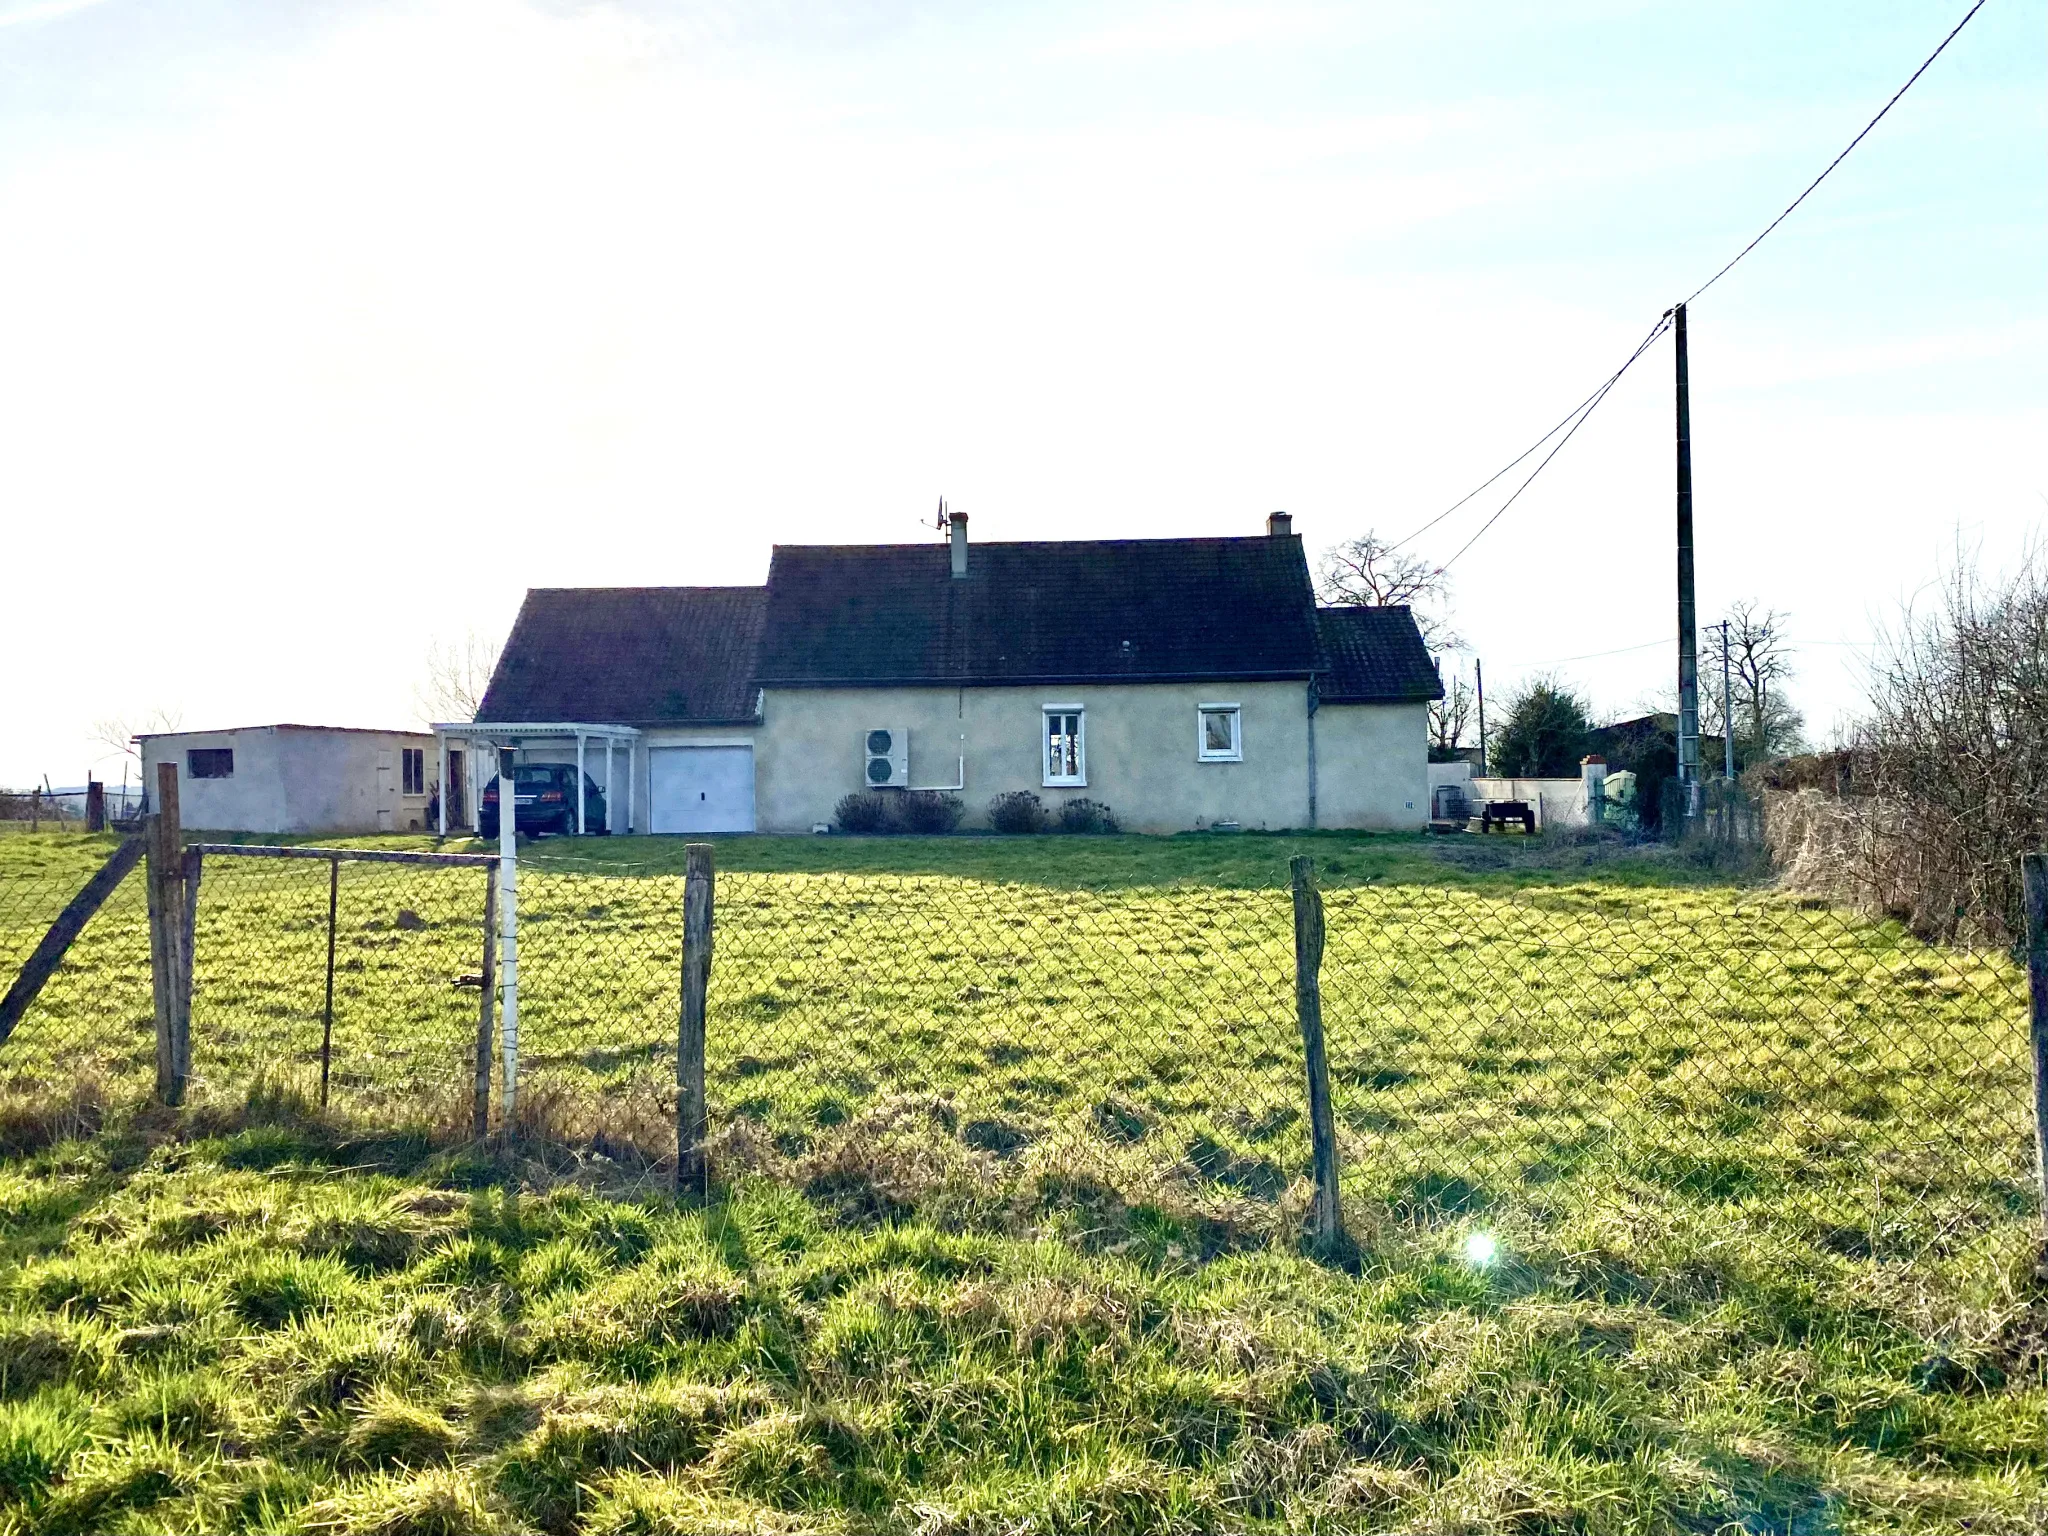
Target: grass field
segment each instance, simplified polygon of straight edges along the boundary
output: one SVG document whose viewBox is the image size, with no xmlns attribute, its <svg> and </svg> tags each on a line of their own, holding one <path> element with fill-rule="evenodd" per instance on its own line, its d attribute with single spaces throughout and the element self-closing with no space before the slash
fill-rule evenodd
<svg viewBox="0 0 2048 1536">
<path fill-rule="evenodd" d="M 333 1138 L 261 1119 L 211 1138 L 65 1144 L 0 1168 L 0 1529 L 28 1532 L 665 1533 L 831 1531 L 1119 1533 L 1261 1530 L 1488 1532 L 2036 1532 L 2048 1516 L 2042 1431 L 2048 1307 L 2025 1241 L 1992 1225 L 1916 1250 L 1859 1256 L 1714 1208 L 1579 1198 L 1548 1229 L 1501 1237 L 1493 1263 L 1472 1263 L 1469 1223 L 1416 1223 L 1372 1233 L 1354 1275 L 1266 1246 L 1199 1257 L 1200 1235 L 1154 1209 L 1125 1209 L 1078 1232 L 1056 1188 L 1005 1222 L 871 1221 L 782 1185 L 745 1184 L 702 1212 L 503 1184 L 472 1155 Z"/>
<path fill-rule="evenodd" d="M 632 1186 L 634 1140 L 658 1152 L 674 1024 L 680 849 L 659 839 L 537 845 L 522 860 L 523 1090 L 530 1116 L 597 1136 L 599 1149 L 508 1169 L 394 1127 L 466 1094 L 477 997 L 447 982 L 475 965 L 481 874 L 346 869 L 338 943 L 335 1119 L 298 1102 L 318 1038 L 325 868 L 212 859 L 202 889 L 195 1027 L 204 1092 L 182 1122 L 120 1118 L 99 1141 L 20 1152 L 0 1194 L 8 1266 L 0 1348 L 0 1510 L 21 1529 L 1105 1532 L 1152 1530 L 1685 1531 L 2039 1530 L 2048 1519 L 2048 1302 L 2031 1193 L 2020 984 L 2007 957 L 1928 949 L 1894 926 L 1799 907 L 1681 862 L 1535 844 L 1283 837 L 1156 840 L 736 840 L 722 846 L 710 1061 L 722 1198 L 702 1213 L 599 1197 Z M 1296 849 L 1319 858 L 1332 938 L 1324 974 L 1353 1263 L 1326 1268 L 1293 1252 L 1306 1163 L 1284 861 Z M 138 1084 L 148 1067 L 147 956 L 120 915 L 89 936 L 0 1070 Z M 83 875 L 98 854 L 82 839 L 0 848 L 0 963 L 33 923 L 6 924 L 9 857 Z"/>
</svg>

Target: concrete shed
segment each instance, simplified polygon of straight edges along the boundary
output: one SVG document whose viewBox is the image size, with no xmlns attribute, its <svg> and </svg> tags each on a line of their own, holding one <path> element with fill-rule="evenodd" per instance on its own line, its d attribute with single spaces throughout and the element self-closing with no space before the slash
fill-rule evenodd
<svg viewBox="0 0 2048 1536">
<path fill-rule="evenodd" d="M 176 763 L 179 781 L 182 824 L 193 829 L 274 834 L 365 834 L 429 830 L 438 768 L 433 735 L 407 731 L 279 724 L 218 730 L 140 735 L 144 785 L 154 786 L 160 762 Z"/>
</svg>

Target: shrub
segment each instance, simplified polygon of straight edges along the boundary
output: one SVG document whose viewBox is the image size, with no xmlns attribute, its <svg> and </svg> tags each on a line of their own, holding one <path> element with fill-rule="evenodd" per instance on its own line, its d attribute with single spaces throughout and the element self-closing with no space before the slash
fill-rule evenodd
<svg viewBox="0 0 2048 1536">
<path fill-rule="evenodd" d="M 1048 824 L 1047 812 L 1037 795 L 1027 791 L 1015 791 L 996 796 L 990 803 L 987 812 L 990 827 L 997 832 L 1008 834 L 1033 834 L 1045 831 Z"/>
<path fill-rule="evenodd" d="M 1082 834 L 1114 834 L 1121 829 L 1113 810 L 1107 805 L 1085 798 L 1066 801 L 1059 809 L 1058 818 L 1059 830 L 1065 833 Z"/>
<path fill-rule="evenodd" d="M 956 828 L 964 813 L 964 803 L 956 796 L 933 791 L 915 790 L 900 795 L 894 808 L 896 828 L 906 833 L 933 835 L 950 833 Z"/>
<path fill-rule="evenodd" d="M 835 822 L 842 833 L 863 835 L 883 833 L 890 830 L 891 812 L 889 797 L 879 791 L 860 791 L 845 795 L 835 807 Z"/>
</svg>

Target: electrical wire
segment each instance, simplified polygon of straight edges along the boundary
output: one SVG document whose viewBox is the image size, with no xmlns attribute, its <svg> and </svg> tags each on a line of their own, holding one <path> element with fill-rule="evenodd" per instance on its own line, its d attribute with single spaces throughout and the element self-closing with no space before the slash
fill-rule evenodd
<svg viewBox="0 0 2048 1536">
<path fill-rule="evenodd" d="M 1473 490 L 1390 547 L 1389 552 L 1401 549 L 1469 503 L 1569 426 L 1569 430 L 1516 491 L 1439 570 L 1445 570 L 1466 552 L 1499 518 L 1541 472 L 1628 369 L 1669 325 L 1669 311 L 1620 369 L 1543 436 Z M 1682 302 L 1690 304 L 1718 282 L 1790 216 L 1847 157 L 1918 80 L 1988 0 L 1976 0 L 1969 11 L 1857 135 L 1800 194 L 1727 263 Z"/>
<path fill-rule="evenodd" d="M 1688 305 L 1713 286 L 1781 224 L 1846 158 L 1924 73 L 1984 5 L 1987 0 L 1978 0 L 1919 67 L 1834 160 L 1760 233 L 1733 258 L 1683 301 Z"/>
<path fill-rule="evenodd" d="M 1565 446 L 1626 372 L 1671 325 L 1669 312 L 1661 317 L 1630 356 L 1583 405 L 1569 428 L 1514 492 L 1438 570 L 1446 571 L 1492 527 Z"/>
</svg>

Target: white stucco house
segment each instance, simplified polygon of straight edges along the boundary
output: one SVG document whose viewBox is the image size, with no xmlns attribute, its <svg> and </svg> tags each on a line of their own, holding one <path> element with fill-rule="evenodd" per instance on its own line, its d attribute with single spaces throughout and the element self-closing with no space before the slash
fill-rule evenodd
<svg viewBox="0 0 2048 1536">
<path fill-rule="evenodd" d="M 186 827 L 202 830 L 281 834 L 366 834 L 428 830 L 435 786 L 435 740 L 428 733 L 286 724 L 148 734 L 137 736 L 145 788 L 156 785 L 158 763 L 173 762 L 178 768 L 180 819 Z"/>
<path fill-rule="evenodd" d="M 1254 537 L 968 544 L 966 516 L 953 514 L 948 542 L 906 546 L 777 546 L 764 587 L 530 590 L 475 721 L 436 726 L 442 752 L 466 758 L 512 744 L 523 761 L 579 761 L 604 792 L 612 827 L 650 833 L 807 832 L 832 822 L 838 801 L 852 790 L 937 790 L 961 796 L 973 827 L 997 794 L 1026 789 L 1049 805 L 1080 796 L 1110 805 L 1128 830 L 1166 833 L 1233 823 L 1242 828 L 1420 828 L 1429 818 L 1425 714 L 1441 683 L 1407 608 L 1318 608 L 1301 542 L 1282 513 Z M 446 805 L 451 825 L 474 825 L 479 772 Z"/>
</svg>

